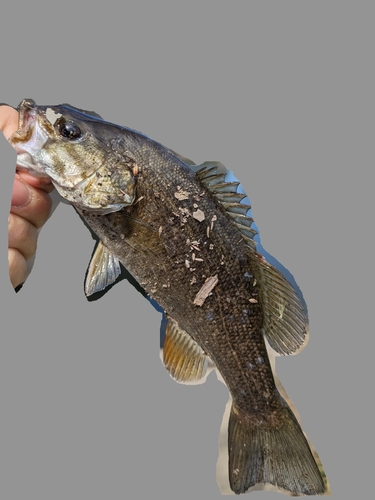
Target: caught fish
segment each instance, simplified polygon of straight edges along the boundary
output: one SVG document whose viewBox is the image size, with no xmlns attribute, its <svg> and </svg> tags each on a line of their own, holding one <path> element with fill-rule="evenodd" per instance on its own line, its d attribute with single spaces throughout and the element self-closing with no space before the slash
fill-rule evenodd
<svg viewBox="0 0 375 500">
<path fill-rule="evenodd" d="M 99 115 L 67 105 L 37 106 L 33 100 L 23 100 L 19 106 L 19 128 L 9 140 L 17 152 L 17 165 L 36 175 L 49 176 L 60 195 L 72 205 L 99 239 L 86 276 L 85 291 L 87 295 L 103 290 L 120 276 L 120 262 L 147 293 L 164 309 L 168 321 L 162 359 L 172 377 L 180 383 L 197 382 L 206 377 L 210 360 L 220 373 L 230 392 L 232 399 L 228 430 L 229 474 L 230 488 L 238 495 L 257 485 L 271 485 L 283 492 L 295 495 L 317 495 L 329 493 L 329 486 L 319 460 L 310 447 L 297 419 L 277 388 L 265 341 L 280 355 L 294 354 L 304 346 L 308 337 L 307 312 L 297 292 L 281 273 L 267 262 L 257 251 L 248 205 L 241 203 L 246 194 L 237 193 L 239 182 L 226 182 L 223 166 L 217 162 L 206 162 L 198 166 L 137 131 L 104 121 Z"/>
</svg>

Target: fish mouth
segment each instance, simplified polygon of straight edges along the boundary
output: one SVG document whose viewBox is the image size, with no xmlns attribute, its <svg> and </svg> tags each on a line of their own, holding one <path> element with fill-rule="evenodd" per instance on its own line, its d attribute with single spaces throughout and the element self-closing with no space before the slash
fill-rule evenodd
<svg viewBox="0 0 375 500">
<path fill-rule="evenodd" d="M 17 108 L 17 110 L 19 113 L 19 119 L 18 128 L 12 135 L 8 140 L 18 153 L 18 149 L 22 149 L 22 144 L 29 141 L 33 133 L 34 128 L 34 124 L 36 113 L 36 104 L 34 100 L 28 99 L 24 99 Z"/>
<path fill-rule="evenodd" d="M 17 152 L 17 170 L 25 170 L 38 177 L 48 177 L 45 172 L 45 168 L 40 162 L 36 161 L 37 154 L 43 147 L 49 138 L 45 124 L 44 111 L 31 99 L 24 99 L 18 106 L 19 118 L 18 129 L 8 138 L 9 142 Z"/>
</svg>

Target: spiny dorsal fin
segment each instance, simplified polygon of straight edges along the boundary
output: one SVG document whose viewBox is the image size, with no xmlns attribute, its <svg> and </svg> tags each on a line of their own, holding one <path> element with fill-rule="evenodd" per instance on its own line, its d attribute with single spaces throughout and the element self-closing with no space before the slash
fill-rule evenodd
<svg viewBox="0 0 375 500">
<path fill-rule="evenodd" d="M 244 239 L 252 249 L 256 249 L 256 244 L 253 238 L 257 233 L 251 226 L 253 222 L 252 218 L 246 216 L 251 206 L 240 202 L 247 196 L 245 193 L 238 193 L 237 190 L 240 182 L 236 181 L 230 182 L 225 182 L 225 177 L 228 172 L 226 168 L 221 162 L 207 161 L 197 166 L 193 161 L 172 150 L 170 151 L 187 165 L 191 167 L 197 174 L 203 184 L 215 197 L 225 209 L 229 216 L 234 220 L 235 224 L 241 233 Z"/>
<path fill-rule="evenodd" d="M 85 292 L 86 296 L 89 296 L 104 289 L 115 281 L 121 272 L 119 260 L 107 249 L 101 241 L 99 241 L 91 260 L 85 281 Z"/>
<path fill-rule="evenodd" d="M 257 279 L 262 283 L 261 290 L 261 298 L 264 309 L 264 314 L 263 333 L 271 346 L 278 354 L 285 355 L 293 354 L 301 350 L 308 341 L 308 319 L 306 309 L 293 286 L 286 279 L 281 272 L 268 263 L 260 256 L 253 256 L 259 260 L 258 273 Z"/>
<path fill-rule="evenodd" d="M 252 249 L 256 249 L 256 244 L 253 238 L 257 233 L 251 226 L 253 222 L 253 218 L 245 216 L 252 206 L 240 203 L 247 195 L 244 193 L 237 193 L 239 182 L 225 182 L 225 176 L 228 171 L 222 163 L 209 161 L 205 162 L 200 165 L 190 165 L 192 169 L 196 172 L 198 177 L 204 186 L 214 195 L 216 200 L 223 206 L 228 214 L 232 219 L 238 229 L 242 234 L 243 238 Z"/>
<path fill-rule="evenodd" d="M 212 191 L 215 190 L 212 188 L 216 185 L 221 185 L 225 183 L 225 177 L 227 172 L 228 172 L 224 165 L 220 162 L 210 161 L 206 161 L 200 165 L 192 166 L 193 169 L 197 174 L 199 178 L 206 187 Z"/>
<path fill-rule="evenodd" d="M 176 381 L 181 383 L 194 382 L 198 382 L 206 375 L 208 367 L 208 357 L 201 348 L 190 336 L 186 331 L 182 330 L 172 318 L 168 318 L 166 333 L 163 350 L 163 362 L 170 374 Z"/>
</svg>

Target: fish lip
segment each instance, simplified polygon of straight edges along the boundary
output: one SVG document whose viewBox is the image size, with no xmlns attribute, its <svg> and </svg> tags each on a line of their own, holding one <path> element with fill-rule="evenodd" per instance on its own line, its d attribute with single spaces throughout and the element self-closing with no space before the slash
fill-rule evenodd
<svg viewBox="0 0 375 500">
<path fill-rule="evenodd" d="M 28 152 L 22 147 L 22 143 L 28 142 L 32 137 L 35 126 L 35 121 L 37 112 L 36 107 L 35 101 L 29 99 L 25 99 L 17 106 L 17 111 L 19 112 L 18 129 L 10 136 L 9 140 L 10 144 L 14 147 L 18 154 Z"/>
<path fill-rule="evenodd" d="M 23 99 L 19 105 L 18 105 L 17 109 L 19 113 L 19 130 L 26 130 L 30 124 L 31 120 L 35 118 L 36 114 L 36 104 L 34 100 L 30 99 Z"/>
<path fill-rule="evenodd" d="M 29 141 L 34 131 L 37 132 L 36 127 L 40 125 L 46 128 L 50 132 L 52 132 L 51 128 L 51 124 L 46 117 L 47 106 L 37 106 L 34 100 L 30 99 L 23 99 L 17 108 L 19 115 L 18 129 L 13 133 L 9 139 L 9 141 L 18 152 L 18 148 L 24 153 L 21 143 L 25 143 Z"/>
<path fill-rule="evenodd" d="M 36 103 L 33 99 L 29 98 L 26 98 L 22 100 L 17 107 L 17 110 L 20 111 L 25 108 L 31 109 L 36 107 Z"/>
</svg>

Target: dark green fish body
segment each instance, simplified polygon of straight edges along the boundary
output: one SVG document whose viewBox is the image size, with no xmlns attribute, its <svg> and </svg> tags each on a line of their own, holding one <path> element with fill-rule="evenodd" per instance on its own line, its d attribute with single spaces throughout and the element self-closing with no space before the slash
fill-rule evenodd
<svg viewBox="0 0 375 500">
<path fill-rule="evenodd" d="M 183 330 L 187 332 L 203 349 L 220 370 L 235 400 L 246 402 L 240 388 L 248 386 L 251 379 L 250 362 L 256 367 L 256 360 L 261 358 L 269 362 L 261 330 L 263 319 L 259 288 L 253 269 L 257 264 L 258 255 L 251 259 L 248 246 L 240 232 L 220 210 L 211 195 L 199 184 L 189 170 L 177 180 L 178 184 L 166 182 L 156 197 L 151 185 L 139 190 L 141 201 L 133 207 L 103 216 L 78 210 L 85 220 L 106 247 L 110 249 L 147 292 Z M 201 306 L 195 305 L 194 300 L 207 279 L 217 277 L 217 284 Z M 184 214 L 196 212 L 195 203 L 208 219 L 201 222 Z M 182 191 L 191 193 L 191 200 L 177 201 L 173 194 Z M 248 406 L 253 407 L 256 397 L 253 391 L 248 391 Z M 269 386 L 273 381 L 272 372 L 267 370 L 269 381 L 261 380 Z M 137 224 L 134 229 L 133 219 L 144 222 L 144 227 Z M 231 367 L 238 351 L 242 353 L 235 361 L 235 365 Z M 213 225 L 208 238 L 206 229 Z M 234 356 L 227 356 L 232 351 Z"/>
<path fill-rule="evenodd" d="M 10 140 L 17 151 L 19 164 L 38 175 L 49 175 L 61 195 L 70 202 L 100 240 L 86 277 L 86 294 L 103 289 L 116 278 L 120 261 L 142 287 L 164 310 L 168 319 L 164 352 L 164 364 L 176 381 L 183 382 L 198 381 L 206 376 L 208 359 L 213 362 L 229 388 L 233 401 L 229 422 L 229 484 L 235 493 L 243 493 L 256 484 L 269 484 L 293 494 L 327 494 L 328 486 L 297 420 L 276 387 L 264 338 L 279 354 L 291 354 L 302 348 L 307 338 L 307 314 L 296 292 L 279 271 L 266 262 L 256 250 L 248 208 L 240 202 L 246 195 L 237 193 L 238 183 L 227 183 L 220 163 L 209 162 L 197 167 L 139 132 L 104 122 L 98 116 L 67 106 L 37 106 L 31 101 L 23 101 L 20 106 L 20 127 Z"/>
</svg>

